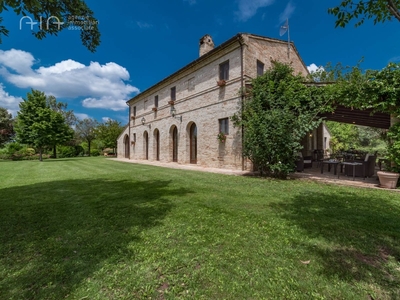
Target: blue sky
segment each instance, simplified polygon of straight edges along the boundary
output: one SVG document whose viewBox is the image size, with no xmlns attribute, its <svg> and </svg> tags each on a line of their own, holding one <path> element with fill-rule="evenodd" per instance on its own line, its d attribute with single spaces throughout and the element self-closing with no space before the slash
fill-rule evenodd
<svg viewBox="0 0 400 300">
<path fill-rule="evenodd" d="M 101 121 L 110 118 L 125 124 L 128 119 L 126 101 L 197 58 L 199 38 L 206 34 L 212 35 L 216 47 L 239 32 L 251 33 L 279 39 L 279 27 L 289 18 L 290 36 L 307 66 L 323 66 L 330 62 L 353 66 L 364 57 L 362 67 L 366 69 L 381 69 L 391 61 L 400 62 L 399 22 L 395 21 L 374 25 L 371 20 L 356 29 L 352 23 L 344 29 L 334 27 L 335 19 L 326 12 L 329 7 L 338 4 L 340 0 L 320 1 L 313 0 L 303 1 L 254 0 L 218 1 L 212 0 L 128 1 L 116 0 L 112 2 L 100 0 L 88 0 L 88 4 L 94 12 L 101 32 L 101 44 L 94 54 L 82 46 L 78 30 L 65 30 L 56 37 L 52 36 L 40 41 L 33 37 L 27 24 L 19 28 L 20 17 L 8 12 L 2 13 L 3 23 L 10 31 L 9 37 L 3 37 L 0 47 L 0 106 L 5 107 L 15 115 L 20 102 L 32 88 L 55 95 L 59 101 L 65 102 L 81 118 L 90 117 Z"/>
</svg>

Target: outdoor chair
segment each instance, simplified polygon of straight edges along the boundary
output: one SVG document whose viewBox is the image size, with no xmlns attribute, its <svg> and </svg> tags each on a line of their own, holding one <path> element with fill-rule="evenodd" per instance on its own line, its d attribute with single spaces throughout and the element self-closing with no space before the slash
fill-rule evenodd
<svg viewBox="0 0 400 300">
<path fill-rule="evenodd" d="M 304 168 L 312 168 L 312 156 L 305 156 L 303 157 L 304 161 Z"/>
<path fill-rule="evenodd" d="M 354 160 L 354 162 L 359 162 L 363 164 L 364 165 L 355 166 L 355 176 L 358 177 L 371 177 L 374 175 L 375 171 L 375 166 L 376 156 L 370 155 L 367 154 L 364 160 Z M 350 168 L 345 168 L 345 174 L 348 176 L 353 176 L 353 172 L 352 167 L 348 167 Z"/>
<path fill-rule="evenodd" d="M 297 156 L 296 165 L 296 171 L 299 172 L 303 172 L 304 170 L 304 160 L 302 156 Z"/>
</svg>

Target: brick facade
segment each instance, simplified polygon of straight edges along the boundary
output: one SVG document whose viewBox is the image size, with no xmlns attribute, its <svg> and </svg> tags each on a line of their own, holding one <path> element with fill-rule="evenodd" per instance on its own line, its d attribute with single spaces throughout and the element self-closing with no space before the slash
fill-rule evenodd
<svg viewBox="0 0 400 300">
<path fill-rule="evenodd" d="M 230 117 L 240 110 L 242 99 L 242 88 L 246 82 L 257 75 L 257 60 L 261 61 L 267 69 L 271 67 L 271 59 L 292 64 L 296 73 L 307 74 L 307 69 L 298 54 L 293 44 L 291 44 L 290 59 L 287 54 L 287 42 L 267 38 L 248 34 L 239 34 L 218 47 L 204 51 L 200 51 L 201 56 L 195 61 L 128 101 L 130 108 L 129 124 L 118 139 L 118 157 L 128 157 L 132 159 L 139 159 L 158 160 L 171 163 L 174 159 L 174 149 L 173 132 L 177 130 L 177 163 L 184 164 L 189 164 L 194 153 L 194 141 L 190 134 L 191 125 L 195 124 L 197 131 L 197 156 L 196 163 L 201 166 L 234 169 L 249 169 L 251 164 L 242 159 L 242 128 L 235 128 L 228 118 L 229 133 L 224 144 L 216 140 L 219 132 L 219 120 Z M 229 77 L 222 86 L 218 85 L 220 77 L 220 65 L 225 62 L 229 62 Z M 171 99 L 171 90 L 174 86 L 176 91 L 176 98 L 172 104 Z M 158 100 L 158 107 L 154 108 L 156 96 Z M 175 118 L 171 113 L 172 106 L 175 111 Z"/>
</svg>

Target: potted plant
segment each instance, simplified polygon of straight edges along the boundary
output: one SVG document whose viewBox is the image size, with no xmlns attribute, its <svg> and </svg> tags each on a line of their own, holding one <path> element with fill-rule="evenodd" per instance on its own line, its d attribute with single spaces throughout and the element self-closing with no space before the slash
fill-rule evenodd
<svg viewBox="0 0 400 300">
<path fill-rule="evenodd" d="M 396 188 L 397 186 L 398 179 L 400 175 L 399 173 L 386 171 L 378 171 L 377 174 L 379 178 L 381 188 L 382 187 L 392 189 Z"/>
<path fill-rule="evenodd" d="M 152 110 L 152 111 L 156 112 L 157 111 L 157 107 L 153 107 Z"/>
<path fill-rule="evenodd" d="M 221 131 L 220 131 L 217 136 L 217 141 L 218 139 L 220 143 L 225 143 L 226 141 L 227 136 Z"/>
<path fill-rule="evenodd" d="M 170 100 L 169 102 L 168 100 L 168 104 L 173 105 L 174 105 L 175 101 L 174 100 Z"/>
<path fill-rule="evenodd" d="M 387 133 L 386 137 L 388 157 L 389 161 L 391 161 L 391 166 L 387 168 L 387 171 L 378 171 L 377 174 L 379 178 L 381 188 L 382 187 L 395 189 L 397 187 L 398 179 L 400 175 L 400 150 L 399 152 L 400 146 L 400 122 L 391 127 Z"/>
<path fill-rule="evenodd" d="M 217 85 L 221 87 L 221 86 L 225 86 L 226 85 L 226 81 L 224 80 L 218 80 L 217 83 Z"/>
</svg>

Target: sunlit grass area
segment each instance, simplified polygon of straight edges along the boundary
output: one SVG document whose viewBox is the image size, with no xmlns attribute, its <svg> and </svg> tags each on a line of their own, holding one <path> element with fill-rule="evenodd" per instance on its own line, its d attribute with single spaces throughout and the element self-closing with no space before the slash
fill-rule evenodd
<svg viewBox="0 0 400 300">
<path fill-rule="evenodd" d="M 297 180 L 282 181 L 177 170 L 116 162 L 100 157 L 18 162 L 0 161 L 0 299 L 364 299 L 400 299 L 400 193 L 388 191 L 337 186 Z"/>
</svg>

